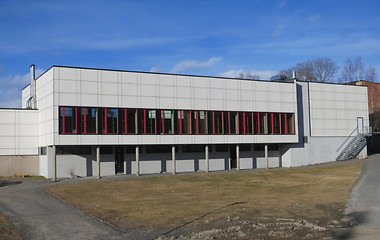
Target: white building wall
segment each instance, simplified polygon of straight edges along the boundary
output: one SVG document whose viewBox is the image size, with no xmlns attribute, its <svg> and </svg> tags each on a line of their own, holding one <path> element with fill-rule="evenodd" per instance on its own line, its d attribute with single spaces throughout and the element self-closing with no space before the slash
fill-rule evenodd
<svg viewBox="0 0 380 240">
<path fill-rule="evenodd" d="M 58 106 L 65 106 L 109 107 L 118 108 L 141 108 L 195 110 L 238 111 L 287 112 L 294 113 L 297 126 L 297 107 L 295 91 L 295 84 L 289 83 L 270 82 L 190 76 L 128 72 L 60 67 L 54 67 L 54 90 L 56 94 L 54 101 L 54 136 L 56 145 L 85 144 L 182 144 L 243 143 L 273 143 L 278 142 L 293 143 L 297 141 L 297 133 L 293 135 L 260 135 L 239 135 L 235 136 L 229 135 L 217 136 L 213 135 L 193 136 L 165 136 L 155 135 L 151 136 L 143 135 L 134 136 L 110 135 L 85 136 L 81 135 L 58 135 Z"/>
<path fill-rule="evenodd" d="M 280 150 L 282 154 L 282 167 L 291 167 L 316 164 L 334 161 L 339 154 L 344 148 L 341 146 L 357 125 L 357 117 L 363 117 L 364 122 L 364 126 L 368 126 L 368 104 L 367 91 L 366 87 L 360 87 L 348 85 L 343 85 L 303 82 L 297 82 L 298 112 L 298 118 L 299 141 L 295 144 L 283 145 Z M 360 153 L 366 155 L 366 148 Z M 350 138 L 345 145 L 351 140 Z"/>
<path fill-rule="evenodd" d="M 310 112 L 311 132 L 311 136 L 348 136 L 357 126 L 357 117 L 363 117 L 364 123 L 365 126 L 369 126 L 368 103 L 367 88 L 362 86 L 313 83 L 309 83 L 310 101 Z"/>
<path fill-rule="evenodd" d="M 34 155 L 38 154 L 38 132 L 39 128 L 38 121 L 38 110 L 5 109 L 0 109 L 0 155 Z"/>
<path fill-rule="evenodd" d="M 26 86 L 23 90 L 22 88 L 22 107 L 24 110 L 27 106 L 27 101 L 29 100 L 30 96 L 30 85 Z"/>
</svg>

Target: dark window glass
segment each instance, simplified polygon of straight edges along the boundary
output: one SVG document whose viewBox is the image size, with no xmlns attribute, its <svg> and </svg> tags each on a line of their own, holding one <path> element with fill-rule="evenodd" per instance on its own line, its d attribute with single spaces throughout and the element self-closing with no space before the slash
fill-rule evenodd
<svg viewBox="0 0 380 240">
<path fill-rule="evenodd" d="M 138 110 L 136 109 L 127 109 L 127 133 L 133 134 L 137 134 L 138 133 L 137 129 L 138 117 Z"/>
<path fill-rule="evenodd" d="M 205 150 L 205 145 L 189 144 L 187 145 L 183 145 L 183 151 L 184 153 L 197 152 L 204 152 Z"/>
<path fill-rule="evenodd" d="M 287 125 L 287 134 L 293 134 L 295 133 L 294 128 L 294 114 L 288 113 L 287 115 L 286 113 Z"/>
<path fill-rule="evenodd" d="M 285 114 L 281 114 L 280 116 L 281 124 L 280 129 L 281 127 L 281 134 L 285 134 L 287 129 L 286 130 L 286 125 L 285 121 L 286 122 L 285 118 Z"/>
<path fill-rule="evenodd" d="M 230 134 L 238 134 L 239 132 L 239 126 L 238 113 L 236 112 L 230 112 Z"/>
<path fill-rule="evenodd" d="M 172 149 L 172 146 L 170 145 L 149 145 L 147 146 L 146 147 L 146 153 L 171 153 Z M 177 152 L 177 149 L 176 150 Z"/>
<path fill-rule="evenodd" d="M 97 127 L 98 122 L 97 115 L 97 108 L 81 108 L 81 133 L 87 134 L 88 133 L 97 133 L 98 125 Z"/>
<path fill-rule="evenodd" d="M 246 130 L 245 128 L 246 126 L 245 121 L 245 117 L 246 113 L 240 113 L 238 114 L 239 124 L 238 122 L 239 129 L 239 133 L 242 134 L 246 134 Z"/>
<path fill-rule="evenodd" d="M 111 146 L 101 146 L 100 149 L 100 153 L 103 154 L 113 154 L 113 147 Z"/>
<path fill-rule="evenodd" d="M 207 112 L 205 111 L 197 111 L 197 115 L 198 119 L 197 124 L 198 122 L 198 133 L 201 134 L 207 134 Z"/>
<path fill-rule="evenodd" d="M 60 107 L 60 128 L 61 126 L 60 132 L 63 133 L 76 134 L 77 132 L 77 112 L 75 107 Z"/>
<path fill-rule="evenodd" d="M 215 145 L 216 152 L 228 152 L 229 150 L 229 145 L 225 144 L 217 144 L 219 145 Z"/>
<path fill-rule="evenodd" d="M 268 124 L 267 113 L 262 113 L 258 114 L 260 115 L 260 134 L 268 134 Z"/>
<path fill-rule="evenodd" d="M 254 130 L 255 135 L 256 134 L 259 134 L 259 129 L 260 131 L 259 124 L 260 124 L 259 117 L 259 113 L 253 113 Z"/>
<path fill-rule="evenodd" d="M 263 144 L 254 144 L 254 151 L 265 151 L 265 145 Z"/>
<path fill-rule="evenodd" d="M 272 133 L 276 134 L 280 134 L 280 114 L 278 113 L 274 113 L 273 116 L 273 130 L 274 132 Z"/>
<path fill-rule="evenodd" d="M 250 144 L 242 144 L 240 145 L 239 146 L 239 151 L 250 151 Z"/>
<path fill-rule="evenodd" d="M 107 109 L 107 118 L 106 122 L 107 128 L 107 133 L 110 134 L 117 134 L 118 132 L 118 110 L 116 109 Z"/>
<path fill-rule="evenodd" d="M 214 112 L 214 120 L 215 134 L 222 134 L 224 133 L 223 128 L 224 130 L 223 121 L 223 112 Z"/>
<path fill-rule="evenodd" d="M 273 134 L 273 127 L 272 123 L 273 125 L 272 118 L 272 113 L 267 113 L 267 115 L 268 121 L 267 119 L 268 125 L 268 134 Z"/>
<path fill-rule="evenodd" d="M 180 124 L 180 129 L 182 126 L 182 134 L 191 134 L 191 128 L 192 123 L 191 116 L 191 111 L 178 111 L 178 114 L 180 114 L 181 121 Z"/>
<path fill-rule="evenodd" d="M 252 113 L 245 113 L 245 126 L 246 134 L 253 134 Z"/>
<path fill-rule="evenodd" d="M 167 110 L 162 110 L 161 113 L 161 124 L 163 129 L 161 129 L 161 132 L 167 134 L 173 134 L 174 132 L 174 116 L 173 111 Z"/>
<path fill-rule="evenodd" d="M 149 134 L 155 134 L 156 132 L 156 110 L 146 110 L 145 112 L 145 116 L 146 132 L 144 133 Z"/>
<path fill-rule="evenodd" d="M 40 155 L 47 155 L 47 147 L 40 147 Z"/>
</svg>

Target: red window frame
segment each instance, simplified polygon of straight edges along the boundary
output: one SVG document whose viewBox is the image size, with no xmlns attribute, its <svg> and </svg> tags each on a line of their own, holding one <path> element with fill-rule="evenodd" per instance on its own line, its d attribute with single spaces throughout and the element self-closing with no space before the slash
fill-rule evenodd
<svg viewBox="0 0 380 240">
<path fill-rule="evenodd" d="M 61 106 L 63 107 L 59 107 L 59 109 L 62 109 L 62 132 L 59 134 L 72 135 L 77 135 L 78 133 L 78 116 L 77 111 L 78 107 L 65 107 Z M 75 111 L 75 133 L 71 132 L 71 133 L 66 132 L 65 125 L 66 120 L 65 109 L 67 108 L 72 108 L 73 110 L 73 115 Z M 60 110 L 59 111 L 60 113 Z"/>
</svg>

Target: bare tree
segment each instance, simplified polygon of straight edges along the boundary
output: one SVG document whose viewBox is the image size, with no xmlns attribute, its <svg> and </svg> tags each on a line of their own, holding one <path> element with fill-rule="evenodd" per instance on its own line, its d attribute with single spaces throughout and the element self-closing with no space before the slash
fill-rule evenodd
<svg viewBox="0 0 380 240">
<path fill-rule="evenodd" d="M 336 62 L 329 58 L 320 58 L 313 60 L 313 73 L 314 77 L 317 82 L 331 82 L 333 81 L 335 76 L 339 69 L 336 63 Z"/>
<path fill-rule="evenodd" d="M 242 79 L 258 80 L 261 78 L 258 75 L 250 73 L 250 72 L 245 73 L 241 72 L 240 74 L 239 72 L 239 78 Z"/>
<path fill-rule="evenodd" d="M 343 66 L 340 78 L 339 77 L 339 82 L 342 83 L 346 83 L 355 81 L 359 80 L 364 72 L 365 67 L 360 56 L 358 56 L 354 58 L 349 58 L 348 57 Z"/>
<path fill-rule="evenodd" d="M 292 78 L 292 72 L 295 71 L 297 72 L 297 78 L 304 81 L 323 82 L 332 82 L 335 76 L 339 69 L 335 61 L 329 58 L 316 58 L 318 59 L 303 61 L 305 62 L 298 63 L 292 68 L 280 71 L 279 74 L 287 76 L 288 78 Z"/>
<path fill-rule="evenodd" d="M 377 78 L 376 69 L 371 65 L 369 66 L 368 66 L 365 72 L 365 79 L 366 81 L 375 82 L 376 78 Z"/>
</svg>

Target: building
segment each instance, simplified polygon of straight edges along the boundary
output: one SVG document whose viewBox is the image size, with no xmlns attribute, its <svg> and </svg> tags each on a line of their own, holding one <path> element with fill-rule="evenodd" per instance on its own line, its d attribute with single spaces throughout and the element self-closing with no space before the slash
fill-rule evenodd
<svg viewBox="0 0 380 240">
<path fill-rule="evenodd" d="M 259 81 L 213 77 L 138 72 L 56 66 L 52 67 L 35 80 L 33 64 L 31 70 L 31 83 L 22 90 L 22 109 L 0 109 L 0 175 L 25 173 L 53 178 L 63 178 L 73 176 L 102 176 L 118 174 L 143 174 L 167 172 L 217 171 L 235 168 L 242 169 L 273 167 L 291 167 L 335 161 L 357 135 L 362 135 L 368 127 L 368 109 L 367 86 L 357 86 L 293 81 Z M 365 144 L 350 150 L 356 155 L 366 156 Z"/>
</svg>

